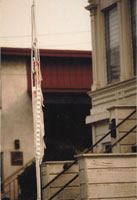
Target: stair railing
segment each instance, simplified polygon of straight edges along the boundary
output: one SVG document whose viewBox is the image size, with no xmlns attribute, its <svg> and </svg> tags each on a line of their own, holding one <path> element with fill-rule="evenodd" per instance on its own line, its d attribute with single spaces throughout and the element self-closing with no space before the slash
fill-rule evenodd
<svg viewBox="0 0 137 200">
<path fill-rule="evenodd" d="M 54 194 L 47 200 L 51 200 L 56 196 L 62 191 L 71 183 L 77 178 L 78 178 L 79 174 L 76 175 L 69 181 L 63 186 Z"/>
<path fill-rule="evenodd" d="M 120 138 L 111 145 L 110 146 L 104 153 L 107 153 L 115 146 L 126 137 L 137 127 L 137 125 L 134 126 L 126 133 Z"/>
<path fill-rule="evenodd" d="M 107 133 L 96 142 L 95 144 L 88 148 L 89 149 L 84 152 L 85 153 L 87 153 L 91 151 L 104 139 L 109 135 L 121 125 L 127 120 L 135 113 L 136 113 L 136 109 L 131 113 L 124 119 L 114 127 Z M 63 170 L 56 176 L 44 186 L 43 185 L 42 190 L 44 190 L 46 188 L 52 183 L 66 171 L 72 166 L 77 163 L 77 160 L 75 160 Z"/>
<path fill-rule="evenodd" d="M 89 149 L 84 152 L 85 154 L 91 151 L 105 138 L 109 135 L 121 125 L 127 120 L 135 113 L 136 113 L 136 109 L 132 112 L 124 119 L 114 127 L 107 133 L 96 142 L 95 144 L 88 148 Z M 55 177 L 48 183 L 44 186 L 43 185 L 42 190 L 44 190 L 46 188 L 52 183 L 66 171 L 72 166 L 77 163 L 77 160 L 75 160 L 63 170 Z M 118 143 L 133 131 L 137 126 L 136 124 L 133 128 L 132 128 L 124 135 L 112 145 L 104 152 L 106 153 L 110 152 L 108 151 L 110 150 Z M 78 174 L 75 176 L 67 183 L 61 188 L 53 195 L 47 200 L 51 200 L 58 194 L 63 190 L 79 176 Z"/>
<path fill-rule="evenodd" d="M 3 193 L 1 193 L 2 198 L 6 197 L 10 197 L 10 199 L 15 199 L 13 200 L 17 199 L 15 198 L 18 197 L 20 193 L 20 189 L 18 183 L 18 175 L 20 175 L 24 170 L 24 169 L 32 164 L 34 160 L 34 158 L 33 158 L 22 167 L 8 177 L 3 181 L 2 181 L 1 185 L 3 188 Z"/>
<path fill-rule="evenodd" d="M 115 146 L 122 140 L 131 133 L 132 133 L 132 132 L 136 127 L 137 129 L 137 125 L 134 126 L 125 134 L 114 143 L 103 153 L 107 153 Z M 53 195 L 47 200 L 51 200 L 56 196 L 62 191 L 71 183 L 79 176 L 78 174 L 75 176 L 61 188 Z"/>
<path fill-rule="evenodd" d="M 122 140 L 128 135 L 136 128 L 137 128 L 137 125 L 135 125 L 135 126 L 131 128 L 128 132 L 119 139 L 108 148 L 104 153 L 108 153 L 113 147 L 117 145 L 117 143 L 118 143 Z M 62 191 L 71 183 L 79 176 L 78 174 L 76 175 L 68 182 L 61 188 L 53 195 L 47 200 L 51 200 L 56 196 Z"/>
</svg>

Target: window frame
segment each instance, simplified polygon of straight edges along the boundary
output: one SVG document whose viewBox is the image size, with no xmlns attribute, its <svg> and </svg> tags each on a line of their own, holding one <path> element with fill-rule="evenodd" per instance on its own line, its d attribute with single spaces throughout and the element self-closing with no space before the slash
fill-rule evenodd
<svg viewBox="0 0 137 200">
<path fill-rule="evenodd" d="M 132 5 L 135 0 L 133 1 L 134 0 L 129 0 L 129 4 L 130 16 L 131 30 L 132 47 L 133 57 L 133 72 L 136 77 L 137 73 L 137 68 L 136 70 L 137 64 L 137 56 L 136 58 L 137 50 L 137 21 L 134 23 L 136 23 L 135 26 L 136 26 L 134 29 L 134 24 L 132 23 L 134 20 L 135 19 L 131 17 L 133 16 L 134 18 L 133 14 L 132 16 L 132 10 L 134 6 L 135 5 Z M 136 8 L 137 6 L 137 0 L 136 1 Z M 137 15 L 136 12 L 137 14 L 137 12 L 136 10 L 135 16 Z M 135 33 L 134 32 L 135 29 Z M 133 35 L 135 34 L 135 36 Z M 134 40 L 135 37 L 135 41 Z"/>
<path fill-rule="evenodd" d="M 118 7 L 117 3 L 114 3 L 114 4 L 102 10 L 103 14 L 104 14 L 104 18 L 105 32 L 105 39 L 106 55 L 106 70 L 107 80 L 107 84 L 112 84 L 120 81 L 120 75 L 121 71 L 120 62 L 120 33 L 118 33 L 119 35 L 118 34 L 119 40 L 119 64 L 118 68 L 119 70 L 119 76 L 117 80 L 113 79 L 115 80 L 112 79 L 111 74 L 111 69 L 112 71 L 110 60 L 111 53 L 110 52 L 110 35 L 109 30 L 110 32 L 109 27 L 109 14 L 108 12 L 115 8 L 117 8 L 117 15 L 118 13 Z M 118 25 L 119 27 L 119 23 L 118 21 Z M 119 17 L 118 15 L 117 17 Z"/>
</svg>

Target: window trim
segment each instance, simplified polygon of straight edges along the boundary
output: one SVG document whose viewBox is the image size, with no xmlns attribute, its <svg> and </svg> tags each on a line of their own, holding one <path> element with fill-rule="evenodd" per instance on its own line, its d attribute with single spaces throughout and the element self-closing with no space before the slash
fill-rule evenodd
<svg viewBox="0 0 137 200">
<path fill-rule="evenodd" d="M 109 31 L 109 20 L 107 20 L 106 21 L 106 16 L 107 18 L 106 12 L 107 12 L 113 9 L 113 8 L 117 8 L 117 15 L 118 13 L 118 4 L 116 3 L 112 3 L 114 4 L 110 6 L 105 8 L 103 11 L 104 17 L 105 33 L 105 41 L 106 57 L 106 73 L 107 81 L 107 85 L 112 84 L 113 84 L 120 81 L 121 71 L 121 66 L 119 62 L 119 76 L 118 80 L 111 80 L 110 73 L 111 75 L 111 68 L 109 67 L 110 63 L 110 37 L 109 35 L 107 39 L 106 40 L 106 35 L 108 34 L 107 32 Z M 120 32 L 119 34 L 119 55 L 120 53 Z M 106 22 L 107 21 L 107 27 L 106 26 Z M 106 27 L 107 29 L 108 27 L 107 31 L 106 32 Z M 109 19 L 109 15 L 108 18 Z M 119 17 L 118 15 L 117 17 Z"/>
<path fill-rule="evenodd" d="M 132 20 L 132 16 L 131 11 L 132 13 L 132 7 L 131 2 L 133 2 L 133 0 L 129 0 L 129 6 L 130 16 L 131 30 L 131 36 L 132 46 L 133 60 L 133 75 L 136 76 L 137 75 L 137 71 L 136 67 L 137 65 L 137 60 L 136 56 L 137 52 L 137 43 L 136 45 L 137 41 L 137 35 L 135 39 L 136 39 L 135 44 L 134 44 L 133 40 L 134 34 L 133 36 L 133 31 Z M 137 30 L 137 21 L 136 23 L 136 32 Z M 137 4 L 137 1 L 136 2 Z"/>
<path fill-rule="evenodd" d="M 110 0 L 112 1 L 108 0 L 110 1 L 108 2 L 103 6 L 101 2 L 100 7 L 100 11 L 104 12 L 105 10 L 109 9 L 115 5 L 122 0 Z M 103 0 L 105 1 L 107 0 Z"/>
</svg>

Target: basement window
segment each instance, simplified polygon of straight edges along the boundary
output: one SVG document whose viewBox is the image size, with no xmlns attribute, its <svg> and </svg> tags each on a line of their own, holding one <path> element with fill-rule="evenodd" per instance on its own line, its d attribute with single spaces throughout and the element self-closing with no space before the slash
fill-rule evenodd
<svg viewBox="0 0 137 200">
<path fill-rule="evenodd" d="M 104 152 L 111 153 L 112 153 L 111 143 L 109 142 L 105 143 L 104 144 Z M 109 151 L 108 152 L 108 150 L 109 150 Z"/>
<path fill-rule="evenodd" d="M 104 11 L 105 21 L 105 29 L 106 47 L 106 51 L 107 69 L 107 77 L 108 83 L 112 83 L 120 80 L 120 48 L 119 33 L 118 18 L 118 14 L 117 7 L 116 5 L 112 7 L 111 8 Z"/>
</svg>

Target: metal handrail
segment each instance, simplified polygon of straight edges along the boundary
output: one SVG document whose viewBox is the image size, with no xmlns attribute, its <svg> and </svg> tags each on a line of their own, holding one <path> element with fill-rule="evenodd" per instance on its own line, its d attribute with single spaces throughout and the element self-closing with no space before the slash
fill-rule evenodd
<svg viewBox="0 0 137 200">
<path fill-rule="evenodd" d="M 108 153 L 113 147 L 117 145 L 117 143 L 118 143 L 122 140 L 134 130 L 137 126 L 136 124 L 134 127 L 133 127 L 125 134 L 115 142 L 103 153 Z"/>
<path fill-rule="evenodd" d="M 54 194 L 47 200 L 51 200 L 63 190 L 71 183 L 80 175 L 78 174 L 76 175 L 62 187 Z"/>
<path fill-rule="evenodd" d="M 124 119 L 118 124 L 107 133 L 95 143 L 95 144 L 88 148 L 88 150 L 83 153 L 88 153 L 88 152 L 93 150 L 94 148 L 95 147 L 105 138 L 110 134 L 111 134 L 111 132 L 115 130 L 128 119 L 136 112 L 136 109 L 132 112 Z M 63 170 L 56 176 L 44 186 L 43 185 L 42 190 L 44 190 L 46 188 L 52 183 L 66 171 L 72 166 L 77 163 L 77 160 L 75 160 Z"/>
<path fill-rule="evenodd" d="M 42 190 L 46 188 L 52 183 L 66 171 L 72 166 L 77 163 L 77 160 L 75 160 L 62 171 L 50 181 L 43 187 L 42 186 Z"/>
<path fill-rule="evenodd" d="M 134 130 L 137 126 L 136 124 L 133 128 L 132 128 L 124 135 L 114 143 L 112 144 L 114 145 L 110 145 L 112 146 L 108 148 L 104 153 L 108 153 L 115 145 L 116 147 L 116 144 L 120 142 L 122 140 Z M 80 175 L 78 174 L 74 177 L 61 188 L 53 195 L 47 200 L 51 200 L 58 194 L 63 190 L 71 183 Z"/>
<path fill-rule="evenodd" d="M 11 184 L 14 184 L 15 186 L 15 181 L 17 181 L 18 177 L 18 175 L 20 175 L 26 167 L 30 166 L 34 161 L 34 158 L 32 159 L 28 162 L 22 167 L 8 177 L 3 181 L 1 182 L 1 186 L 2 184 L 4 189 L 8 188 L 8 189 L 7 191 L 2 193 L 2 197 L 5 197 L 8 193 L 11 197 L 11 192 L 13 192 L 15 198 L 15 192 L 14 188 L 15 190 L 14 186 L 12 191 L 11 188 Z M 19 194 L 19 186 L 18 184 L 16 185 L 17 189 L 17 197 Z"/>
<path fill-rule="evenodd" d="M 35 158 L 34 158 L 29 161 L 24 165 L 23 164 L 23 168 L 22 166 L 21 168 L 14 172 L 12 173 L 14 174 L 12 174 L 4 180 L 3 180 L 1 184 L 3 184 L 14 177 L 15 176 L 23 171 L 25 168 L 33 163 L 34 160 L 35 162 Z"/>
<path fill-rule="evenodd" d="M 122 124 L 132 116 L 136 111 L 136 109 L 131 113 L 124 119 L 113 128 L 101 138 L 92 146 L 84 153 L 89 153 L 87 152 L 94 150 L 92 149 L 96 146 L 105 138 L 112 132 L 115 130 Z"/>
</svg>

